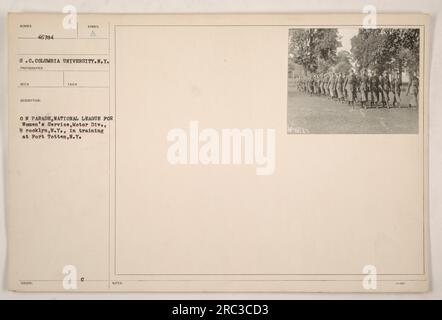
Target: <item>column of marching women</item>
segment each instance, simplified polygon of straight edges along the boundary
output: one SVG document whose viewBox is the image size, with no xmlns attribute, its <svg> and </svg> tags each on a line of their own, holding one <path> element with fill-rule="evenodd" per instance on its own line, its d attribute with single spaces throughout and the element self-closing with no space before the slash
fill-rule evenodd
<svg viewBox="0 0 442 320">
<path fill-rule="evenodd" d="M 388 108 L 401 107 L 401 102 L 403 85 L 399 72 L 379 71 L 363 69 L 357 74 L 352 68 L 347 74 L 337 72 L 315 73 L 305 76 L 299 76 L 294 79 L 296 89 L 311 96 L 319 96 L 351 105 L 353 109 L 356 103 L 366 110 L 368 107 L 375 108 L 383 107 Z M 408 107 L 418 107 L 419 79 L 415 72 L 410 77 L 404 94 L 409 97 L 408 102 Z"/>
</svg>

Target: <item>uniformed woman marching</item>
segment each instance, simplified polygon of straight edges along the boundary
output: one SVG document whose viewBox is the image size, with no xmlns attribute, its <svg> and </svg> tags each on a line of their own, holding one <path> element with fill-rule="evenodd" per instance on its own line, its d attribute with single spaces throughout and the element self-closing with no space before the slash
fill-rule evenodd
<svg viewBox="0 0 442 320">
<path fill-rule="evenodd" d="M 407 96 L 411 95 L 409 103 L 409 107 L 418 107 L 418 102 L 419 84 L 419 80 L 416 74 L 416 72 L 414 72 L 412 77 L 411 77 L 407 91 Z"/>
<path fill-rule="evenodd" d="M 401 106 L 401 96 L 400 98 L 401 92 L 401 88 L 402 84 L 400 79 L 400 75 L 399 73 L 395 73 L 393 76 L 393 78 L 391 84 L 391 89 L 393 93 L 393 101 L 392 105 L 400 108 Z"/>
<path fill-rule="evenodd" d="M 352 109 L 354 109 L 354 104 L 356 92 L 356 78 L 353 70 L 350 70 L 348 75 L 344 83 L 344 87 L 345 87 L 347 93 L 347 97 L 348 105 L 352 105 Z"/>
<path fill-rule="evenodd" d="M 361 72 L 359 88 L 360 94 L 361 108 L 362 106 L 365 110 L 367 106 L 366 105 L 368 101 L 368 78 L 365 70 L 362 70 Z"/>
</svg>

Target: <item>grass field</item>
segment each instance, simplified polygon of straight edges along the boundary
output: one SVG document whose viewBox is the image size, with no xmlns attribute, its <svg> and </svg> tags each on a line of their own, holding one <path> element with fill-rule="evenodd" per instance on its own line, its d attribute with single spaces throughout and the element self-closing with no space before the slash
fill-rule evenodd
<svg viewBox="0 0 442 320">
<path fill-rule="evenodd" d="M 300 133 L 323 134 L 330 133 L 339 134 L 343 133 L 366 134 L 399 134 L 403 133 L 412 134 L 418 133 L 418 108 L 408 108 L 408 98 L 404 91 L 401 96 L 402 102 L 402 108 L 368 108 L 365 110 L 355 103 L 355 108 L 339 102 L 327 99 L 327 97 L 310 96 L 304 93 L 297 92 L 293 86 L 289 84 L 288 92 L 287 121 L 287 126 L 288 133 Z"/>
</svg>

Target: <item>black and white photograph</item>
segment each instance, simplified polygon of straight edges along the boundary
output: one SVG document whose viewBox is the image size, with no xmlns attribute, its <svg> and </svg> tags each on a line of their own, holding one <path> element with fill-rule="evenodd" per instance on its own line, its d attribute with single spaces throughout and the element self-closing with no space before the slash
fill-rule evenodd
<svg viewBox="0 0 442 320">
<path fill-rule="evenodd" d="M 323 28 L 289 29 L 287 123 L 287 134 L 417 134 L 419 130 L 419 87 L 421 74 L 420 65 L 420 28 L 368 28 L 347 27 L 343 28 Z"/>
<path fill-rule="evenodd" d="M 148 319 L 284 319 L 301 311 L 333 313 L 358 316 L 365 301 L 406 300 L 407 308 L 391 307 L 410 314 L 411 301 L 442 300 L 442 185 L 442 58 L 442 0 L 363 1 L 345 0 L 68 0 L 1 0 L 0 5 L 0 61 L 3 71 L 0 83 L 0 304 L 35 318 L 39 300 L 45 305 L 45 316 L 51 311 L 43 300 L 55 301 L 66 311 L 65 301 L 101 300 L 99 313 L 134 313 L 137 306 Z M 85 316 L 84 308 L 70 306 L 70 311 Z M 116 308 L 117 300 L 128 301 L 128 308 Z M 30 308 L 17 308 L 19 300 L 30 303 Z M 360 308 L 349 311 L 352 301 Z"/>
</svg>

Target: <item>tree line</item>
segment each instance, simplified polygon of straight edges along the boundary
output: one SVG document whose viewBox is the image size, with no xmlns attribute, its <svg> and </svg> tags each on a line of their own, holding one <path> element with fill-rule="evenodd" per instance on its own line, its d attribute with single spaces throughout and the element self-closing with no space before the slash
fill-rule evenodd
<svg viewBox="0 0 442 320">
<path fill-rule="evenodd" d="M 338 52 L 338 48 L 342 46 L 338 29 L 313 29 L 290 29 L 289 34 L 289 63 L 301 65 L 305 75 L 325 73 L 332 69 L 336 72 L 346 74 L 352 67 L 357 72 L 363 69 L 376 70 L 379 74 L 385 71 L 392 72 L 398 72 L 400 76 L 404 70 L 411 74 L 419 71 L 419 56 L 420 34 L 419 29 L 395 29 L 391 28 L 359 29 L 357 35 L 351 39 L 351 52 L 343 51 Z"/>
</svg>

